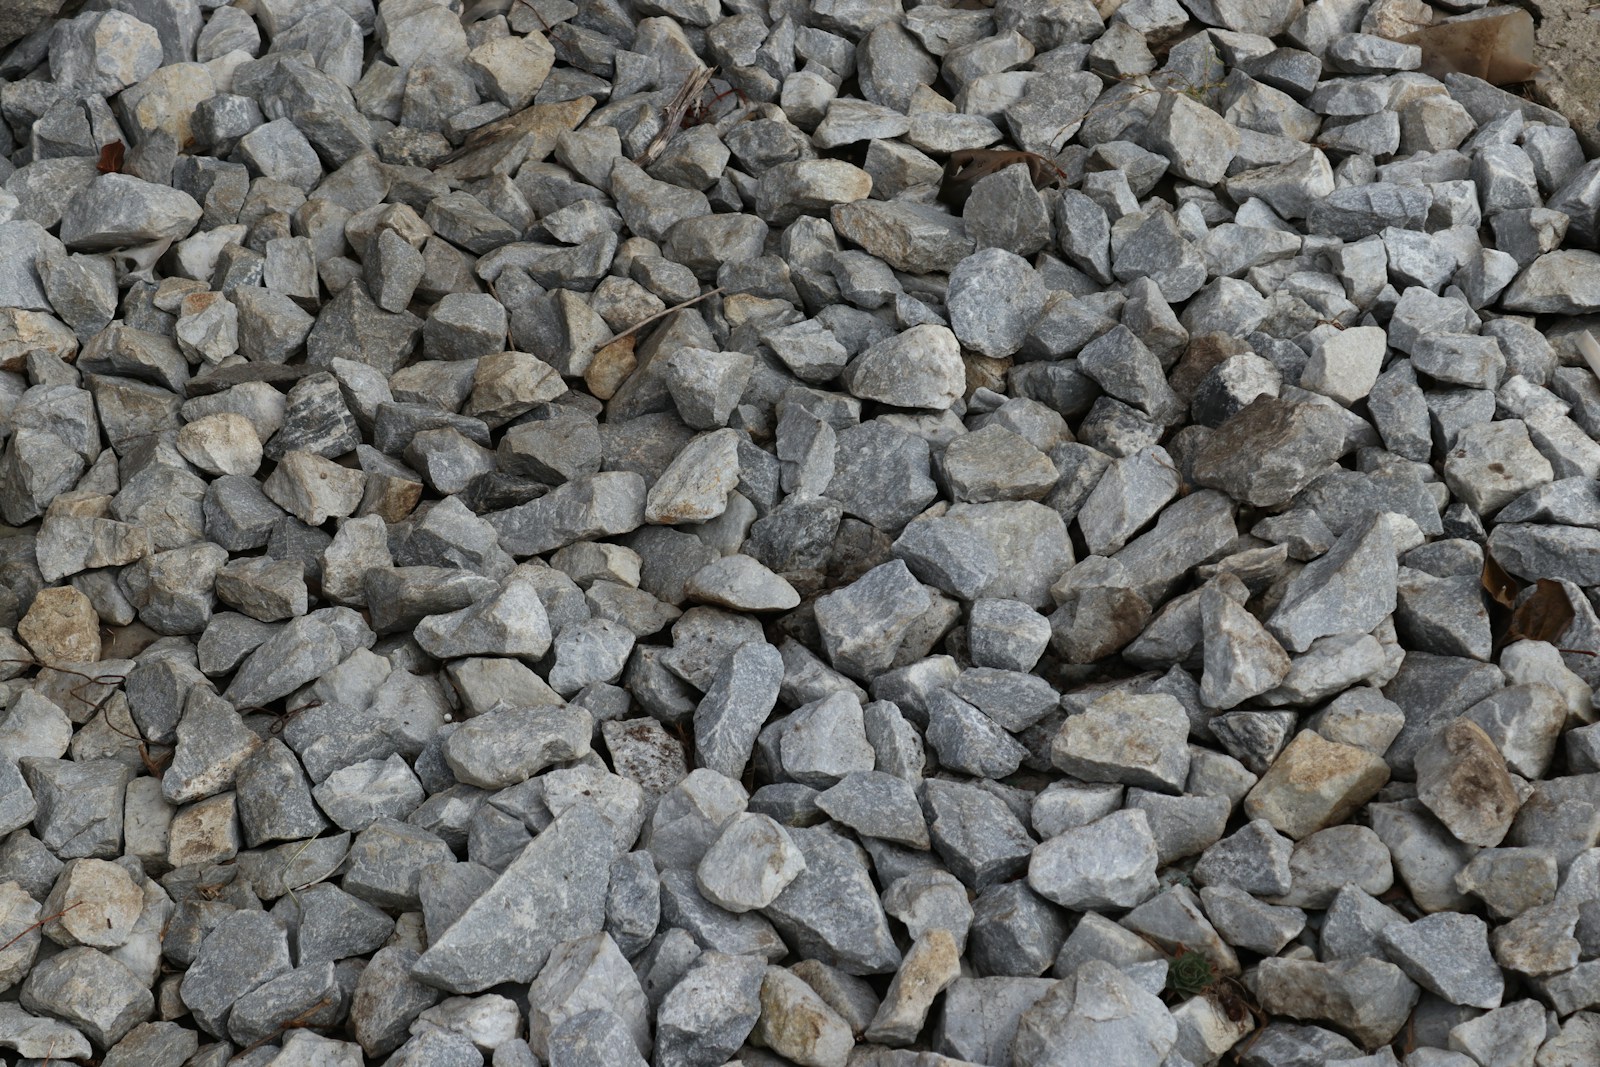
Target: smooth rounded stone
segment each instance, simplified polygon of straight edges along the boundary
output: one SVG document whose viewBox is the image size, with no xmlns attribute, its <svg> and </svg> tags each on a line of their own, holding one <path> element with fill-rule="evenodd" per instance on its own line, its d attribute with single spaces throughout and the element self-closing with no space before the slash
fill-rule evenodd
<svg viewBox="0 0 1600 1067">
<path fill-rule="evenodd" d="M 693 574 L 685 583 L 684 590 L 688 598 L 734 610 L 760 612 L 789 610 L 800 603 L 799 595 L 791 584 L 749 556 L 737 553 L 714 561 Z"/>
<path fill-rule="evenodd" d="M 985 248 L 965 258 L 951 270 L 947 300 L 952 330 L 963 346 L 993 358 L 1004 358 L 1017 352 L 1044 306 L 1048 291 L 1042 279 L 1021 256 L 1001 248 Z"/>
<path fill-rule="evenodd" d="M 1179 700 L 1166 694 L 1137 695 L 1126 693 L 1112 693 L 1095 700 L 1083 713 L 1067 717 L 1051 744 L 1051 762 L 1058 768 L 1082 780 L 1126 784 L 1169 793 L 1181 793 L 1189 769 L 1188 716 Z"/>
<path fill-rule="evenodd" d="M 752 1033 L 753 1041 L 804 1067 L 843 1067 L 856 1041 L 850 1025 L 809 983 L 790 970 L 769 965 L 763 978 L 760 994 L 760 1016 Z"/>
<path fill-rule="evenodd" d="M 29 648 L 36 662 L 45 664 L 96 663 L 101 657 L 100 620 L 88 598 L 76 589 L 68 586 L 42 589 L 36 595 L 28 611 L 16 625 L 16 634 Z"/>
<path fill-rule="evenodd" d="M 1296 735 L 1246 797 L 1243 805 L 1249 817 L 1263 819 L 1295 841 L 1346 819 L 1371 798 L 1389 779 L 1389 767 L 1380 756 L 1356 747 L 1329 741 L 1307 728 Z"/>
<path fill-rule="evenodd" d="M 1144 812 L 1137 810 L 1118 811 L 1083 826 L 1069 828 L 1035 848 L 1028 866 L 1027 881 L 1038 894 L 1066 908 L 1132 908 L 1152 896 L 1158 888 L 1155 878 L 1157 847 Z"/>
<path fill-rule="evenodd" d="M 1487 923 L 1479 917 L 1451 912 L 1443 912 L 1426 916 L 1409 924 L 1397 924 L 1384 929 L 1379 936 L 1386 953 L 1418 984 L 1451 1003 L 1490 1009 L 1499 1007 L 1504 991 L 1504 978 L 1489 949 Z"/>
<path fill-rule="evenodd" d="M 1088 960 L 1070 980 L 1058 982 L 1020 1015 L 1012 1048 L 1012 1062 L 1018 1067 L 1059 1067 L 1068 1063 L 1100 1063 L 1142 1067 L 1160 1067 L 1178 1041 L 1178 1025 L 1158 996 L 1143 987 L 1125 971 L 1101 960 Z"/>
<path fill-rule="evenodd" d="M 851 771 L 816 797 L 817 807 L 830 817 L 866 837 L 881 839 L 919 849 L 930 848 L 928 829 L 914 789 L 909 782 L 882 770 Z"/>
<path fill-rule="evenodd" d="M 726 824 L 697 867 L 696 883 L 708 900 L 729 911 L 740 913 L 765 908 L 806 868 L 806 861 L 783 828 L 767 815 L 738 814 Z"/>
<path fill-rule="evenodd" d="M 1515 819 L 1520 800 L 1502 757 L 1485 731 L 1472 720 L 1464 717 L 1450 723 L 1419 749 L 1416 758 L 1418 797 L 1458 839 L 1467 844 L 1490 848 L 1500 843 Z"/>
<path fill-rule="evenodd" d="M 472 718 L 450 734 L 443 744 L 443 758 L 460 782 L 489 789 L 500 789 L 526 780 L 548 766 L 581 757 L 589 751 L 589 740 L 593 730 L 593 719 L 588 712 L 575 706 L 559 707 L 517 707 L 498 709 Z"/>
<path fill-rule="evenodd" d="M 1405 1024 L 1420 994 L 1418 987 L 1396 965 L 1370 958 L 1330 963 L 1276 958 L 1261 961 L 1257 975 L 1257 997 L 1263 1009 L 1271 1014 L 1328 1023 L 1349 1034 L 1367 1048 L 1389 1043 Z"/>
<path fill-rule="evenodd" d="M 95 859 L 74 859 L 67 864 L 45 901 L 46 914 L 60 916 L 44 926 L 44 934 L 54 942 L 65 947 L 82 946 L 103 949 L 115 948 L 127 943 L 144 908 L 144 894 L 125 869 L 117 864 Z"/>
<path fill-rule="evenodd" d="M 841 377 L 843 385 L 854 396 L 900 407 L 946 410 L 965 392 L 966 376 L 956 335 L 945 326 L 922 324 L 873 344 L 851 361 Z"/>
</svg>

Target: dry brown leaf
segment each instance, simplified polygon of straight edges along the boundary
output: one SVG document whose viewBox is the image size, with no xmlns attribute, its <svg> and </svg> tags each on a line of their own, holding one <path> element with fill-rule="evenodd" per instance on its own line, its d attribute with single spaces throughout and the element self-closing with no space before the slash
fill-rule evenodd
<svg viewBox="0 0 1600 1067">
<path fill-rule="evenodd" d="M 121 173 L 123 169 L 126 149 L 125 145 L 120 139 L 103 145 L 100 151 L 97 167 L 97 171 L 102 174 Z"/>
<path fill-rule="evenodd" d="M 1575 611 L 1564 587 L 1560 582 L 1550 579 L 1540 578 L 1534 590 L 1513 612 L 1507 634 L 1507 641 L 1532 640 L 1557 644 L 1574 619 Z"/>
<path fill-rule="evenodd" d="M 954 207 L 964 204 L 974 185 L 982 178 L 1019 163 L 1027 165 L 1034 188 L 1041 188 L 1062 174 L 1060 168 L 1049 159 L 1036 153 L 1017 150 L 976 149 L 953 152 L 947 161 L 938 196 L 940 201 Z"/>
<path fill-rule="evenodd" d="M 1508 609 L 1515 607 L 1515 599 L 1519 588 L 1516 582 L 1498 563 L 1493 557 L 1486 552 L 1481 581 L 1483 588 L 1495 602 Z"/>
</svg>

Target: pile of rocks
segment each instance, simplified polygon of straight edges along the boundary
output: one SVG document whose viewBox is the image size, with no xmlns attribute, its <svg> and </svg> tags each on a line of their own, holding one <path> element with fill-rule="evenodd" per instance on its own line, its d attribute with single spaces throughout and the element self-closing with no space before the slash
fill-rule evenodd
<svg viewBox="0 0 1600 1067">
<path fill-rule="evenodd" d="M 1547 1067 L 1600 1063 L 1600 495 L 1600 171 L 1565 118 L 1400 40 L 1481 0 L 997 0 L 990 4 L 849 0 L 94 0 L 0 52 L 0 1042 L 27 1063 L 630 1067 L 993 1065 Z"/>
</svg>

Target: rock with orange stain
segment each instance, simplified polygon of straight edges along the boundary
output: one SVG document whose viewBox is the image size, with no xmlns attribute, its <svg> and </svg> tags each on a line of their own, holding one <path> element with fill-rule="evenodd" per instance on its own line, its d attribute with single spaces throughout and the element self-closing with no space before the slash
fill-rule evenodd
<svg viewBox="0 0 1600 1067">
<path fill-rule="evenodd" d="M 1476 722 L 1462 716 L 1440 730 L 1416 755 L 1418 798 L 1462 843 L 1490 848 L 1499 844 L 1511 827 L 1521 802 L 1501 753 L 1487 733 Z"/>
</svg>

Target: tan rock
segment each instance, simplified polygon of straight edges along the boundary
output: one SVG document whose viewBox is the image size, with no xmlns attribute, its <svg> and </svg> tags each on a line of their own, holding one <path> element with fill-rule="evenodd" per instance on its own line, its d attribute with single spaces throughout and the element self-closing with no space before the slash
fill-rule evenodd
<svg viewBox="0 0 1600 1067">
<path fill-rule="evenodd" d="M 782 967 L 768 966 L 760 992 L 761 1013 L 752 1036 L 753 1040 L 803 1067 L 843 1067 L 855 1042 L 851 1027 L 812 987 L 794 973 Z"/>
<path fill-rule="evenodd" d="M 0 990 L 8 989 L 27 975 L 36 957 L 42 938 L 37 922 L 42 910 L 41 905 L 36 901 L 14 881 L 0 882 Z"/>
<path fill-rule="evenodd" d="M 1419 800 L 1443 823 L 1460 842 L 1488 848 L 1498 845 L 1510 828 L 1521 803 L 1504 760 L 1491 738 L 1477 723 L 1462 716 L 1441 729 L 1418 751 L 1415 761 Z"/>
<path fill-rule="evenodd" d="M 185 458 L 208 474 L 249 476 L 255 474 L 263 459 L 263 445 L 253 424 L 242 415 L 228 412 L 205 416 L 188 423 L 178 432 L 176 444 L 179 451 Z"/>
<path fill-rule="evenodd" d="M 922 1030 L 933 1001 L 960 973 L 960 953 L 953 935 L 948 930 L 934 929 L 924 933 L 906 954 L 865 1037 L 872 1042 L 894 1046 L 908 1046 Z"/>
<path fill-rule="evenodd" d="M 74 859 L 65 866 L 45 902 L 45 913 L 60 917 L 45 925 L 44 932 L 54 942 L 65 947 L 82 945 L 104 949 L 119 947 L 127 942 L 144 908 L 144 893 L 125 869 L 116 863 L 97 859 Z"/>
<path fill-rule="evenodd" d="M 17 627 L 17 634 L 40 662 L 52 664 L 93 663 L 101 658 L 100 620 L 88 598 L 74 587 L 67 586 L 43 589 L 37 594 L 31 607 Z"/>
<path fill-rule="evenodd" d="M 1265 819 L 1281 832 L 1297 840 L 1323 828 L 1346 820 L 1388 781 L 1389 769 L 1382 757 L 1353 746 L 1328 741 L 1309 728 L 1298 733 L 1247 796 L 1243 804 L 1248 817 Z"/>
<path fill-rule="evenodd" d="M 235 793 L 228 792 L 192 803 L 180 809 L 173 818 L 169 828 L 168 864 L 175 867 L 198 863 L 223 863 L 233 859 L 237 854 L 241 845 Z"/>
</svg>

